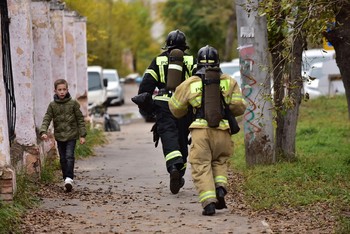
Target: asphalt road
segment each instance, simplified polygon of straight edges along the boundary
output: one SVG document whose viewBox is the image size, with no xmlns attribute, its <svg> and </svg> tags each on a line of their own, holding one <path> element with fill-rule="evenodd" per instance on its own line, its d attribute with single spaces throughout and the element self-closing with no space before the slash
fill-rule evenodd
<svg viewBox="0 0 350 234">
<path fill-rule="evenodd" d="M 109 140 L 108 144 L 97 149 L 95 156 L 76 162 L 76 175 L 73 192 L 69 194 L 63 192 L 61 183 L 43 199 L 43 204 L 37 209 L 41 210 L 41 215 L 36 214 L 36 219 L 43 219 L 42 222 L 33 222 L 33 228 L 27 229 L 28 233 L 197 233 L 232 233 L 236 234 L 259 233 L 267 233 L 260 220 L 255 220 L 232 213 L 228 202 L 229 209 L 220 210 L 213 216 L 202 216 L 202 209 L 192 182 L 189 168 L 185 176 L 186 182 L 184 186 L 177 195 L 171 194 L 169 187 L 169 176 L 165 168 L 165 163 L 161 151 L 161 146 L 155 149 L 152 139 L 151 129 L 152 123 L 146 123 L 139 115 L 136 106 L 129 100 L 137 91 L 137 85 L 125 84 L 126 96 L 125 105 L 113 107 L 108 110 L 110 114 L 123 116 L 121 131 L 106 133 Z"/>
</svg>

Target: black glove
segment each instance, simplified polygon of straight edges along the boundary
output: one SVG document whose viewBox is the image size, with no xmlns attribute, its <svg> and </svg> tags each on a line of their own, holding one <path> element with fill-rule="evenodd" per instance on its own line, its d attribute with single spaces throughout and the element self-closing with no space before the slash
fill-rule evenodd
<svg viewBox="0 0 350 234">
<path fill-rule="evenodd" d="M 151 132 L 153 132 L 153 142 L 155 142 L 155 147 L 157 147 L 159 142 L 159 138 L 160 138 L 159 134 L 157 130 L 157 124 L 155 123 L 152 127 Z"/>
</svg>

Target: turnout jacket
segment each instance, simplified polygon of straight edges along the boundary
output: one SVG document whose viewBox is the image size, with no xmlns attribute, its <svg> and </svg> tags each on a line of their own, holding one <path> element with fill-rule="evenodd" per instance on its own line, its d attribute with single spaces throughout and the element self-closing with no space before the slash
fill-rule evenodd
<svg viewBox="0 0 350 234">
<path fill-rule="evenodd" d="M 198 76 L 192 76 L 180 84 L 176 89 L 169 102 L 169 108 L 172 113 L 175 117 L 179 118 L 183 116 L 187 113 L 189 105 L 195 109 L 199 109 L 202 104 L 202 87 L 203 89 L 202 79 Z M 230 110 L 235 117 L 243 114 L 246 108 L 246 104 L 243 98 L 239 87 L 236 81 L 226 74 L 221 74 L 220 79 L 220 85 L 221 91 L 225 101 L 229 106 Z M 209 128 L 206 120 L 202 118 L 196 118 L 192 123 L 189 128 Z M 217 129 L 225 130 L 229 128 L 229 124 L 227 119 L 222 119 Z"/>
<path fill-rule="evenodd" d="M 45 133 L 45 135 L 50 124 L 51 120 L 53 120 L 54 132 L 54 136 L 57 141 L 66 141 L 75 139 L 79 139 L 79 137 L 85 137 L 87 134 L 83 115 L 82 114 L 79 103 L 71 98 L 69 92 L 64 99 L 60 100 L 56 94 L 54 97 L 54 101 L 50 102 L 45 115 L 41 126 L 39 134 L 41 135 Z"/>
</svg>

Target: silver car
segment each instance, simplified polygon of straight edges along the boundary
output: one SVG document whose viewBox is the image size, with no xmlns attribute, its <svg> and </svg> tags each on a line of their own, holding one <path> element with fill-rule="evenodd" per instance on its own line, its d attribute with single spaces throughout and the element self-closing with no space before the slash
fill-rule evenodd
<svg viewBox="0 0 350 234">
<path fill-rule="evenodd" d="M 124 96 L 124 89 L 120 82 L 119 76 L 117 70 L 115 69 L 104 69 L 103 72 L 103 77 L 108 79 L 107 94 L 107 102 L 109 106 L 116 105 L 123 105 L 125 101 Z"/>
<path fill-rule="evenodd" d="M 235 58 L 237 59 L 234 59 L 230 62 L 226 62 L 220 63 L 220 68 L 223 74 L 228 74 L 237 81 L 239 87 L 241 87 L 241 83 L 242 83 L 241 79 L 240 66 L 239 58 Z"/>
</svg>

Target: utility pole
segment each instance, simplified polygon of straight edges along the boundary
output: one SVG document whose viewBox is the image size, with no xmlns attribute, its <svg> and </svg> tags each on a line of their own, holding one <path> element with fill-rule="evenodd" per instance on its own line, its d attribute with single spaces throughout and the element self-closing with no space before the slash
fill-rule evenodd
<svg viewBox="0 0 350 234">
<path fill-rule="evenodd" d="M 268 66 L 269 62 L 266 18 L 259 16 L 257 11 L 259 0 L 236 0 L 237 30 L 242 83 L 242 93 L 247 103 L 247 109 L 244 115 L 244 134 L 246 162 L 249 167 L 260 164 L 270 164 L 275 162 L 274 145 L 274 135 L 272 113 L 272 106 L 271 99 L 265 99 L 270 95 L 271 89 L 271 81 Z"/>
</svg>

